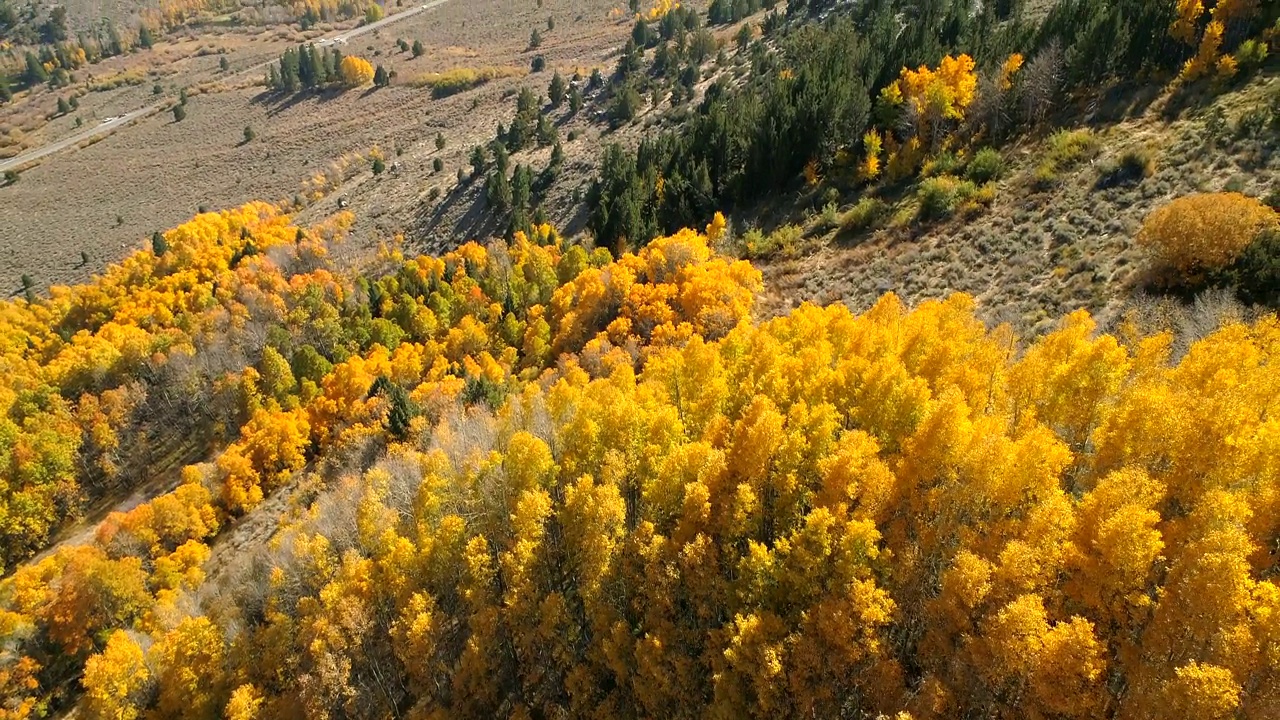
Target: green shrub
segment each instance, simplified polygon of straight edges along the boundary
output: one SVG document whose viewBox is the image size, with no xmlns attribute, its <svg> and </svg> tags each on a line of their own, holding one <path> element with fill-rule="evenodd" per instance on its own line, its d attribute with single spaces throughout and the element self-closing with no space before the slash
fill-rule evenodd
<svg viewBox="0 0 1280 720">
<path fill-rule="evenodd" d="M 1253 70 L 1261 66 L 1266 60 L 1268 56 L 1268 44 L 1249 38 L 1240 44 L 1234 56 L 1238 63 L 1240 68 L 1247 71 Z"/>
<path fill-rule="evenodd" d="M 1120 185 L 1136 183 L 1154 174 L 1155 168 L 1154 153 L 1148 148 L 1144 146 L 1129 147 L 1117 157 L 1103 165 L 1100 169 L 1096 186 L 1100 188 L 1112 187 Z"/>
<path fill-rule="evenodd" d="M 766 238 L 762 231 L 757 228 L 752 227 L 745 231 L 742 235 L 740 239 L 742 254 L 748 257 L 758 257 L 765 249 Z"/>
<path fill-rule="evenodd" d="M 438 157 L 433 160 L 433 172 L 441 172 L 444 167 L 443 160 Z"/>
<path fill-rule="evenodd" d="M 180 122 L 186 118 L 186 110 L 184 104 L 174 105 L 172 112 L 173 112 L 174 122 Z"/>
<path fill-rule="evenodd" d="M 1100 144 L 1096 136 L 1088 128 L 1072 131 L 1060 130 L 1048 139 L 1045 156 L 1035 170 L 1034 175 L 1037 184 L 1044 185 L 1052 184 L 1058 181 L 1061 172 L 1093 158 L 1100 152 Z"/>
<path fill-rule="evenodd" d="M 877 198 L 864 197 L 851 209 L 844 216 L 841 221 L 841 231 L 845 233 L 857 233 L 880 226 L 889 213 L 889 206 L 883 201 Z"/>
<path fill-rule="evenodd" d="M 994 182 L 989 182 L 978 187 L 973 187 L 971 191 L 963 193 L 961 197 L 962 205 L 961 209 L 967 212 L 976 212 L 985 207 L 989 207 L 994 201 L 996 194 L 996 186 Z"/>
<path fill-rule="evenodd" d="M 744 233 L 742 240 L 742 249 L 745 255 L 750 258 L 762 258 L 778 254 L 787 255 L 793 254 L 803 233 L 803 229 L 793 224 L 788 224 L 779 227 L 767 235 L 758 229 L 753 228 Z"/>
<path fill-rule="evenodd" d="M 921 170 L 922 177 L 934 177 L 944 175 L 953 175 L 961 165 L 960 160 L 952 153 L 948 151 L 944 151 L 926 162 Z"/>
<path fill-rule="evenodd" d="M 823 230 L 830 229 L 838 226 L 840 220 L 840 216 L 836 202 L 828 202 L 823 208 L 820 217 L 820 223 Z"/>
<path fill-rule="evenodd" d="M 962 202 L 966 201 L 975 195 L 977 188 L 972 182 L 947 175 L 924 179 L 920 184 L 917 194 L 920 203 L 919 216 L 923 219 L 938 219 L 951 215 Z"/>
<path fill-rule="evenodd" d="M 20 174 L 15 170 L 12 169 L 4 171 L 4 185 L 8 186 L 17 182 Z"/>
<path fill-rule="evenodd" d="M 1256 107 L 1242 113 L 1236 122 L 1235 131 L 1236 138 L 1252 138 L 1261 137 L 1269 121 L 1274 118 L 1269 118 L 1270 113 L 1262 107 Z"/>
<path fill-rule="evenodd" d="M 1004 169 L 1003 159 L 999 151 L 989 147 L 984 147 L 976 153 L 966 169 L 966 178 L 980 184 L 997 180 L 1002 176 Z"/>
<path fill-rule="evenodd" d="M 1280 212 L 1280 187 L 1273 187 L 1267 195 L 1263 198 L 1263 202 L 1274 210 Z"/>
<path fill-rule="evenodd" d="M 618 126 L 629 122 L 635 118 L 641 108 L 642 100 L 638 92 L 632 85 L 628 84 L 619 90 L 615 96 L 609 108 L 609 116 L 614 126 Z"/>
<path fill-rule="evenodd" d="M 389 350 L 395 350 L 405 338 L 405 331 L 393 322 L 384 318 L 376 318 L 370 322 L 369 331 L 369 338 L 371 343 L 381 345 Z"/>
<path fill-rule="evenodd" d="M 770 234 L 768 242 L 771 246 L 776 248 L 778 252 L 788 256 L 794 254 L 800 240 L 803 236 L 803 229 L 797 225 L 791 224 L 786 224 L 776 229 Z"/>
<path fill-rule="evenodd" d="M 465 383 L 462 394 L 462 400 L 465 405 L 477 405 L 482 403 L 492 409 L 500 407 L 507 394 L 506 386 L 482 376 L 480 377 L 468 377 Z"/>
<path fill-rule="evenodd" d="M 1225 135 L 1227 127 L 1227 121 L 1225 112 L 1221 106 L 1215 105 L 1206 113 L 1204 124 L 1205 131 L 1210 139 L 1215 141 Z"/>
<path fill-rule="evenodd" d="M 1247 303 L 1268 305 L 1274 307 L 1280 305 L 1280 230 L 1270 229 L 1262 232 L 1241 254 L 1232 264 L 1211 276 L 1210 280 L 1215 284 L 1231 286 L 1241 300 Z"/>
</svg>

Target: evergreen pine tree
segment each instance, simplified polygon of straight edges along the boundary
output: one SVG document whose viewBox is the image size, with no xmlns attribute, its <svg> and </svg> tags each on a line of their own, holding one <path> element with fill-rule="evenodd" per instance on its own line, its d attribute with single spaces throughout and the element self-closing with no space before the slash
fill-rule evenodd
<svg viewBox="0 0 1280 720">
<path fill-rule="evenodd" d="M 299 49 L 298 54 L 298 77 L 302 88 L 307 89 L 314 87 L 315 83 L 315 64 L 311 46 L 307 45 Z"/>
<path fill-rule="evenodd" d="M 558 71 L 556 71 L 548 87 L 548 97 L 553 107 L 559 107 L 564 101 L 567 86 L 563 78 Z"/>
<path fill-rule="evenodd" d="M 49 77 L 48 73 L 39 59 L 33 52 L 29 51 L 25 53 L 25 62 L 26 68 L 24 79 L 29 86 L 33 86 L 41 84 L 48 81 Z"/>
</svg>

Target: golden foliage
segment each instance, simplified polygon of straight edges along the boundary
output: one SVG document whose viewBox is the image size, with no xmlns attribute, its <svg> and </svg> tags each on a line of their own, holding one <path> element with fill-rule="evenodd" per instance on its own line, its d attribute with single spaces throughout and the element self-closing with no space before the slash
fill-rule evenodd
<svg viewBox="0 0 1280 720">
<path fill-rule="evenodd" d="M 1012 53 L 1001 66 L 998 81 L 998 85 L 1002 91 L 1007 91 L 1013 88 L 1013 79 L 1016 74 L 1024 64 L 1024 57 L 1019 53 Z"/>
<path fill-rule="evenodd" d="M 146 686 L 150 678 L 142 648 L 124 631 L 116 630 L 110 637 L 102 654 L 91 657 L 86 663 L 84 676 L 85 698 L 85 715 L 92 720 L 134 720 L 142 715 Z"/>
<path fill-rule="evenodd" d="M 863 141 L 864 159 L 859 168 L 859 176 L 865 180 L 873 180 L 880 175 L 880 157 L 882 150 L 882 135 L 873 129 L 864 134 Z"/>
<path fill-rule="evenodd" d="M 368 61 L 357 56 L 350 55 L 343 57 L 339 71 L 343 83 L 349 87 L 358 87 L 372 82 L 375 72 L 372 64 Z"/>
<path fill-rule="evenodd" d="M 434 97 L 442 98 L 477 87 L 493 80 L 508 77 L 518 77 L 525 74 L 526 70 L 513 66 L 487 66 L 478 68 L 461 67 L 439 72 L 428 73 L 418 77 L 411 82 L 412 87 L 425 87 L 431 90 Z"/>
<path fill-rule="evenodd" d="M 1280 428 L 1272 406 L 1280 391 L 1280 326 L 1274 316 L 1218 329 L 1171 362 L 1170 337 L 1103 336 L 1085 311 L 1069 314 L 1052 333 L 1020 343 L 1008 328 L 987 329 L 964 294 L 908 308 L 888 294 L 865 313 L 808 304 L 764 323 L 750 317 L 761 275 L 710 248 L 726 224 L 718 214 L 704 236 L 687 229 L 618 258 L 566 244 L 547 226 L 489 245 L 469 243 L 437 258 L 384 251 L 386 274 L 370 279 L 333 271 L 299 231 L 268 212 L 248 235 L 272 257 L 250 254 L 232 213 L 198 219 L 167 234 L 169 251 L 126 260 L 140 279 L 61 290 L 49 303 L 3 305 L 4 318 L 27 334 L 0 334 L 7 357 L 24 358 L 29 337 L 65 349 L 41 324 L 66 297 L 94 298 L 73 312 L 100 313 L 91 336 L 122 378 L 136 372 L 157 333 L 196 356 L 209 348 L 191 329 L 266 317 L 281 328 L 219 379 L 226 422 L 236 425 L 212 463 L 187 469 L 178 488 L 106 522 L 93 545 L 61 548 L 0 583 L 0 689 L 17 688 L 16 712 L 27 713 L 83 669 L 81 712 L 91 717 L 671 717 L 686 718 L 807 717 L 1272 718 L 1280 707 L 1280 600 L 1273 549 L 1280 530 Z M 223 568 L 218 593 L 203 580 L 209 538 L 290 482 L 297 485 L 278 528 L 253 561 Z M 52 376 L 103 394 L 77 359 Z M 187 275 L 187 291 L 133 307 L 173 276 Z M 134 331 L 97 332 L 123 316 Z"/>
<path fill-rule="evenodd" d="M 946 120 L 963 120 L 965 110 L 974 99 L 977 89 L 976 63 L 969 55 L 963 54 L 957 57 L 945 56 L 935 70 L 923 65 L 916 69 L 902 68 L 899 79 L 882 91 L 882 97 L 893 104 L 908 103 L 912 106 L 923 127 L 930 127 Z"/>
<path fill-rule="evenodd" d="M 1196 272 L 1220 268 L 1232 262 L 1266 228 L 1276 226 L 1277 213 L 1259 201 L 1236 192 L 1195 194 L 1178 198 L 1148 214 L 1137 240 L 1161 261 L 1185 272 Z"/>
</svg>

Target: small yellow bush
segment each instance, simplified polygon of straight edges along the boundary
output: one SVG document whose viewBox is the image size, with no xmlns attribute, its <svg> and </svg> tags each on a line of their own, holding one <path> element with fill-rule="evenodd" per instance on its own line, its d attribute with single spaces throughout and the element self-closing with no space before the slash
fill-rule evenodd
<svg viewBox="0 0 1280 720">
<path fill-rule="evenodd" d="M 1235 260 L 1257 237 L 1261 231 L 1277 224 L 1276 212 L 1257 200 L 1234 192 L 1196 194 L 1178 198 L 1148 215 L 1138 236 L 1138 241 L 1160 260 L 1182 271 L 1212 270 L 1223 267 Z"/>
<path fill-rule="evenodd" d="M 424 74 L 412 81 L 411 85 L 415 87 L 428 87 L 436 99 L 447 97 L 484 84 L 496 79 L 524 75 L 524 70 L 511 66 L 487 66 L 479 68 L 456 68 L 442 72 Z"/>
</svg>

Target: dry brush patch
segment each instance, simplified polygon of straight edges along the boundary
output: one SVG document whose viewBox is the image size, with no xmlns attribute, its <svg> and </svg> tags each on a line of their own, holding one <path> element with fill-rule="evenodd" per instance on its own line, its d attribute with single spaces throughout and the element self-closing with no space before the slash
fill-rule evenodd
<svg viewBox="0 0 1280 720">
<path fill-rule="evenodd" d="M 1247 195 L 1262 196 L 1280 180 L 1280 154 L 1266 151 L 1267 137 L 1235 136 L 1217 139 L 1203 128 L 1212 108 L 1169 122 L 1155 105 L 1143 114 L 1114 126 L 1098 126 L 1022 142 L 1003 151 L 1009 167 L 989 211 L 977 218 L 940 224 L 878 227 L 896 211 L 867 204 L 846 215 L 846 229 L 811 256 L 761 263 L 766 281 L 765 312 L 780 313 L 802 301 L 843 301 L 860 310 L 882 293 L 892 289 L 912 304 L 957 290 L 973 294 L 979 301 L 979 310 L 989 322 L 1010 322 L 1022 332 L 1043 331 L 1055 316 L 1085 307 L 1106 323 L 1116 322 L 1150 281 L 1150 256 L 1136 241 L 1146 215 L 1177 197 L 1241 185 Z M 1216 104 L 1230 108 L 1226 132 L 1260 102 L 1270 81 L 1263 79 L 1220 97 Z M 1098 182 L 1113 169 L 1131 164 L 1126 182 Z M 1049 166 L 1051 182 L 1036 184 L 1037 170 Z M 1084 159 L 1102 157 L 1091 169 Z M 900 202 L 895 208 L 911 210 L 910 203 Z"/>
<path fill-rule="evenodd" d="M 408 83 L 412 87 L 429 89 L 434 97 L 439 99 L 472 89 L 496 79 L 511 77 L 521 77 L 526 74 L 525 69 L 509 66 L 490 66 L 477 68 L 463 67 L 455 68 L 441 72 L 433 72 L 418 76 Z"/>
</svg>

